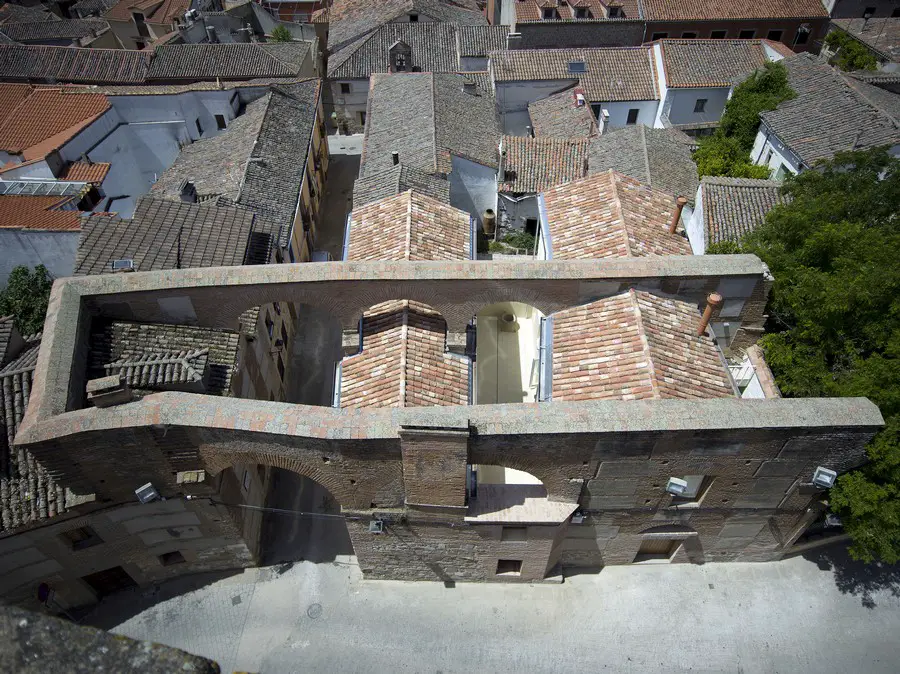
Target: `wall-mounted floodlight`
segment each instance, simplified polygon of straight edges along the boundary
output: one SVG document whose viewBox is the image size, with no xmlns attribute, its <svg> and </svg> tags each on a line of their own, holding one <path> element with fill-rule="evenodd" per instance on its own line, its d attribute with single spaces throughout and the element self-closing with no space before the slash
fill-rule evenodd
<svg viewBox="0 0 900 674">
<path fill-rule="evenodd" d="M 160 495 L 150 482 L 149 482 L 135 490 L 135 493 L 141 503 L 149 503 L 160 499 Z"/>
<path fill-rule="evenodd" d="M 370 533 L 375 534 L 379 534 L 383 533 L 384 529 L 384 522 L 378 518 L 374 520 L 370 521 L 368 529 Z"/>
<path fill-rule="evenodd" d="M 812 481 L 815 486 L 826 489 L 830 488 L 834 485 L 837 475 L 835 471 L 820 466 L 815 469 L 812 480 Z"/>
<path fill-rule="evenodd" d="M 666 491 L 675 496 L 682 496 L 687 490 L 688 484 L 685 480 L 678 478 L 670 477 L 666 487 Z"/>
</svg>

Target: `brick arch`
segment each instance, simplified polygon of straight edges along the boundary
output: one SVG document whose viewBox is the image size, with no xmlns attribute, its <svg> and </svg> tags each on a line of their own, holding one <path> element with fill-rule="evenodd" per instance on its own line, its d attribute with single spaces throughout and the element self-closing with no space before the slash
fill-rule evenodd
<svg viewBox="0 0 900 674">
<path fill-rule="evenodd" d="M 519 457 L 505 454 L 489 453 L 482 457 L 475 455 L 470 455 L 470 461 L 475 464 L 500 466 L 522 471 L 528 473 L 541 481 L 546 489 L 548 500 L 556 502 L 576 503 L 581 489 L 581 484 L 570 483 L 568 479 L 561 476 L 558 470 L 551 466 L 543 466 L 528 457 Z"/>
</svg>

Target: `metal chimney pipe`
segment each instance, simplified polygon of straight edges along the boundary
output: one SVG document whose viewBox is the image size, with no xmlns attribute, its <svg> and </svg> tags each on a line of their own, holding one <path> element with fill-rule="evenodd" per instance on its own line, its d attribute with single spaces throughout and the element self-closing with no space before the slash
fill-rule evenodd
<svg viewBox="0 0 900 674">
<path fill-rule="evenodd" d="M 720 294 L 716 293 L 710 293 L 707 298 L 707 304 L 699 324 L 697 333 L 699 337 L 706 333 L 709 322 L 715 309 L 720 308 L 724 300 Z"/>
<path fill-rule="evenodd" d="M 392 160 L 393 165 L 398 165 L 400 160 L 399 159 L 399 152 L 395 151 L 391 152 Z"/>
<path fill-rule="evenodd" d="M 669 234 L 675 234 L 678 225 L 681 218 L 682 212 L 684 207 L 687 203 L 687 198 L 680 196 L 676 200 L 676 205 L 669 226 Z"/>
</svg>

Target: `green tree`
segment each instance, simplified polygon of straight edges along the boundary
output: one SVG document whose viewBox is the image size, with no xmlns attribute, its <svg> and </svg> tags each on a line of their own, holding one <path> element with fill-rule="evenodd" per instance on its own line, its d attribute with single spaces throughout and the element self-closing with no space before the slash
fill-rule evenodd
<svg viewBox="0 0 900 674">
<path fill-rule="evenodd" d="M 844 31 L 835 30 L 826 35 L 825 44 L 830 50 L 836 52 L 830 62 L 844 71 L 869 70 L 875 70 L 878 65 L 876 58 L 865 46 Z"/>
<path fill-rule="evenodd" d="M 735 254 L 740 254 L 744 252 L 742 245 L 740 243 L 729 240 L 724 240 L 722 241 L 711 244 L 707 247 L 706 254 L 714 255 Z"/>
<path fill-rule="evenodd" d="M 292 42 L 292 37 L 290 31 L 284 26 L 279 24 L 272 31 L 270 37 L 273 42 Z"/>
<path fill-rule="evenodd" d="M 830 494 L 831 508 L 840 515 L 852 540 L 852 556 L 867 561 L 878 559 L 891 563 L 900 561 L 900 331 L 900 233 L 896 212 L 900 199 L 900 161 L 890 157 L 885 149 L 840 153 L 832 161 L 787 180 L 783 189 L 792 201 L 775 207 L 762 225 L 743 241 L 744 251 L 756 253 L 770 267 L 775 279 L 768 309 L 773 330 L 759 341 L 781 389 L 786 396 L 867 396 L 880 407 L 887 426 L 868 446 L 869 464 L 840 478 Z"/>
<path fill-rule="evenodd" d="M 28 267 L 20 265 L 14 268 L 10 274 L 6 286 L 0 293 L 0 316 L 14 315 L 16 327 L 24 334 L 28 335 L 39 331 L 43 328 L 52 282 L 49 272 L 43 265 L 39 265 L 32 270 Z"/>
<path fill-rule="evenodd" d="M 731 98 L 727 104 L 719 125 L 714 134 L 702 139 L 694 156 L 700 175 L 723 176 L 750 178 L 767 178 L 770 174 L 766 167 L 756 166 L 751 163 L 749 154 L 752 149 L 759 126 L 759 113 L 775 109 L 778 104 L 796 96 L 789 85 L 785 66 L 777 62 L 768 62 L 735 88 Z"/>
</svg>

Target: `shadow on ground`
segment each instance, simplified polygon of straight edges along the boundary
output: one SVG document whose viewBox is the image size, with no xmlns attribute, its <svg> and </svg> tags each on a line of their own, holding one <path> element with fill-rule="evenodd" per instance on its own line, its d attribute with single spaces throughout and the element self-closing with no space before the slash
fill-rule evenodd
<svg viewBox="0 0 900 674">
<path fill-rule="evenodd" d="M 877 563 L 867 564 L 854 560 L 849 556 L 845 542 L 802 553 L 803 558 L 813 562 L 824 571 L 832 571 L 837 588 L 843 593 L 860 598 L 863 606 L 872 609 L 876 608 L 875 593 L 888 592 L 894 597 L 900 597 L 900 565 L 894 565 Z"/>
<path fill-rule="evenodd" d="M 243 573 L 243 568 L 213 573 L 194 574 L 166 581 L 150 587 L 128 589 L 109 595 L 96 605 L 72 613 L 72 617 L 82 624 L 106 630 L 110 630 L 138 614 L 157 604 L 207 586 L 224 579 Z"/>
</svg>

